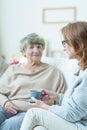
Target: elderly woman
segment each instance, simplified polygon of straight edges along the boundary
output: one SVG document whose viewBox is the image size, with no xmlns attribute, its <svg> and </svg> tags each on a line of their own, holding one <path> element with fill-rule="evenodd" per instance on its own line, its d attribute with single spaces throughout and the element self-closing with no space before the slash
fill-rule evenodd
<svg viewBox="0 0 87 130">
<path fill-rule="evenodd" d="M 0 81 L 0 106 L 1 104 L 0 111 L 0 130 L 19 130 L 26 111 L 31 107 L 29 103 L 29 91 L 30 89 L 34 89 L 39 90 L 43 88 L 51 90 L 55 92 L 60 93 L 60 92 L 64 93 L 65 89 L 65 83 L 64 79 L 62 75 L 57 68 L 54 67 L 45 63 L 42 63 L 41 60 L 42 54 L 45 47 L 45 42 L 43 38 L 38 35 L 34 33 L 32 33 L 25 37 L 21 40 L 21 44 L 20 49 L 23 55 L 27 58 L 27 62 L 26 63 L 14 65 L 10 66 L 1 78 Z M 53 101 L 51 102 L 47 102 L 45 103 L 51 104 L 55 103 Z"/>
<path fill-rule="evenodd" d="M 31 104 L 30 105 L 38 108 L 31 108 L 26 114 L 22 125 L 20 130 L 33 130 L 35 127 L 35 130 L 87 130 L 87 22 L 74 22 L 76 23 L 71 23 L 62 28 L 63 41 L 62 42 L 64 49 L 67 53 L 70 59 L 76 58 L 78 61 L 79 69 L 75 75 L 75 77 L 73 85 L 72 84 L 66 92 L 65 95 L 61 94 L 59 95 L 50 91 L 45 89 L 43 91 L 42 89 L 43 100 L 56 100 L 56 103 L 58 104 L 50 106 L 41 101 L 34 99 L 35 103 Z"/>
</svg>

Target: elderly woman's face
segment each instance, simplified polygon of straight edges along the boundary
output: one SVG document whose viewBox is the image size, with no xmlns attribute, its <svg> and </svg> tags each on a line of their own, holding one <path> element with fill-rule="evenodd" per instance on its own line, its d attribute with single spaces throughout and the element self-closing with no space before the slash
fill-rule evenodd
<svg viewBox="0 0 87 130">
<path fill-rule="evenodd" d="M 43 51 L 43 49 L 42 45 L 36 44 L 31 45 L 33 44 L 29 44 L 25 52 L 26 57 L 27 59 L 32 61 L 39 62 L 41 59 Z"/>
</svg>

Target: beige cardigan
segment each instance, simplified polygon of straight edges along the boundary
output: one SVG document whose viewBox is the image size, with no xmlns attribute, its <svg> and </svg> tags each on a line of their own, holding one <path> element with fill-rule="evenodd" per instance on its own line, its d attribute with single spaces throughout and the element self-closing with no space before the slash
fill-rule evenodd
<svg viewBox="0 0 87 130">
<path fill-rule="evenodd" d="M 48 90 L 56 91 L 58 93 L 62 92 L 63 94 L 65 91 L 65 89 L 66 87 L 64 79 L 62 75 L 57 68 L 54 67 L 45 63 L 41 63 L 41 64 L 38 69 L 34 72 L 32 72 L 23 68 L 23 66 L 21 64 L 15 65 L 10 66 L 3 75 L 0 80 L 0 105 L 3 106 L 8 101 L 10 101 L 16 105 L 19 109 L 19 110 L 24 111 L 28 110 L 30 108 L 29 103 L 29 90 L 31 89 L 35 89 L 39 90 L 43 88 L 50 89 Z"/>
</svg>

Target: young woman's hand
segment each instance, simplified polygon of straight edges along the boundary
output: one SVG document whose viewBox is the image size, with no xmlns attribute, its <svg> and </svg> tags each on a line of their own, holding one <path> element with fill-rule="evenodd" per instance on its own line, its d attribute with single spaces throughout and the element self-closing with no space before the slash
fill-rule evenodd
<svg viewBox="0 0 87 130">
<path fill-rule="evenodd" d="M 52 91 L 46 90 L 48 89 L 43 89 L 42 92 L 42 99 L 43 101 L 52 100 L 58 100 L 59 97 L 58 94 Z"/>
<path fill-rule="evenodd" d="M 41 108 L 46 110 L 50 110 L 49 109 L 50 106 L 46 104 L 42 101 L 40 100 L 35 99 L 37 98 L 32 97 L 32 101 L 33 99 L 34 103 L 29 103 L 30 106 L 33 107 Z"/>
</svg>

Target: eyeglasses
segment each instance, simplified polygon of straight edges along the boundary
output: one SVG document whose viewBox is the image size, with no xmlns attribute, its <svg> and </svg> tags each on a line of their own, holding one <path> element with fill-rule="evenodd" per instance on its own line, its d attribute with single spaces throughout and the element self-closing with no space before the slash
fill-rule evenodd
<svg viewBox="0 0 87 130">
<path fill-rule="evenodd" d="M 65 40 L 61 41 L 63 46 L 65 46 L 66 45 L 68 40 Z"/>
</svg>

